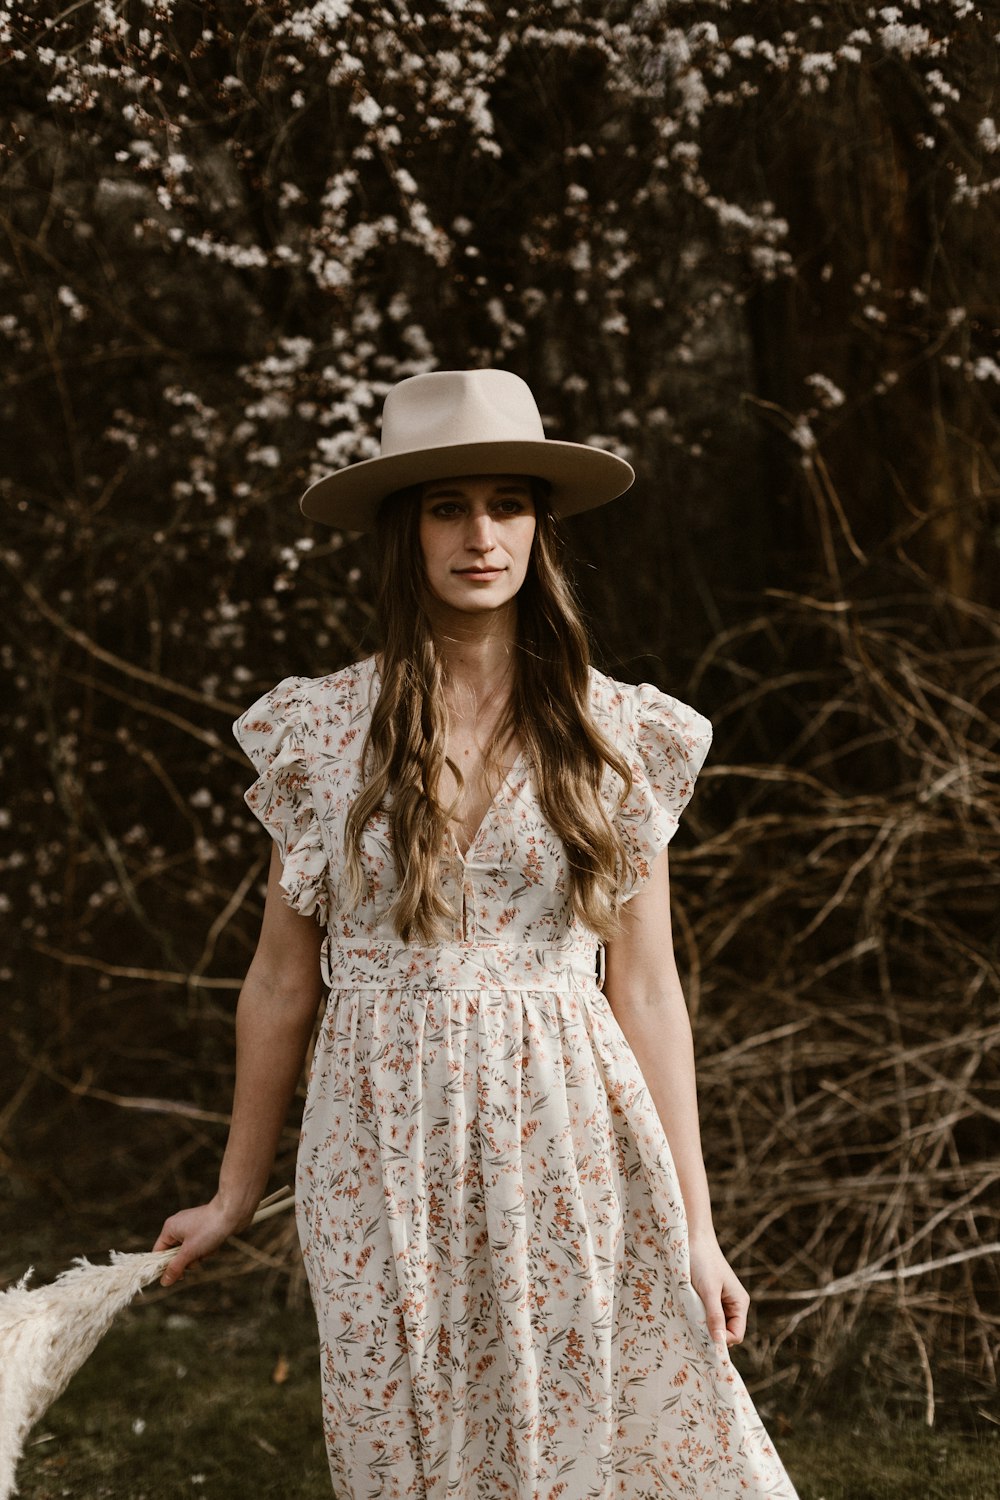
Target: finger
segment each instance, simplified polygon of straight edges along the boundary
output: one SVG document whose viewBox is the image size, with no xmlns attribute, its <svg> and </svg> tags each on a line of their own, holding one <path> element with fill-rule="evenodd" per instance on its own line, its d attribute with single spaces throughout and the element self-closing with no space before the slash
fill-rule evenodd
<svg viewBox="0 0 1000 1500">
<path fill-rule="evenodd" d="M 154 1250 L 165 1249 L 181 1245 L 185 1239 L 184 1224 L 184 1213 L 168 1216 L 163 1222 Z"/>
<path fill-rule="evenodd" d="M 160 1285 L 165 1288 L 170 1287 L 182 1278 L 189 1262 L 182 1253 L 169 1262 L 162 1272 L 160 1278 Z"/>
<path fill-rule="evenodd" d="M 709 1323 L 709 1332 L 713 1342 L 718 1350 L 725 1352 L 728 1349 L 730 1341 L 728 1332 L 724 1323 Z"/>
<path fill-rule="evenodd" d="M 726 1341 L 730 1347 L 742 1342 L 746 1332 L 747 1316 L 750 1300 L 744 1289 L 740 1287 L 738 1293 L 723 1293 L 722 1302 L 726 1315 Z"/>
<path fill-rule="evenodd" d="M 723 1348 L 727 1348 L 727 1320 L 720 1295 L 716 1293 L 704 1299 L 708 1331 L 714 1343 Z"/>
<path fill-rule="evenodd" d="M 744 1339 L 746 1332 L 746 1315 L 730 1315 L 726 1327 L 726 1341 L 729 1346 L 740 1344 Z"/>
<path fill-rule="evenodd" d="M 707 1285 L 699 1281 L 699 1284 L 692 1283 L 703 1308 L 708 1333 L 713 1342 L 724 1350 L 726 1346 L 726 1313 L 723 1306 L 722 1295 L 722 1283 L 718 1282 L 712 1285 Z"/>
</svg>

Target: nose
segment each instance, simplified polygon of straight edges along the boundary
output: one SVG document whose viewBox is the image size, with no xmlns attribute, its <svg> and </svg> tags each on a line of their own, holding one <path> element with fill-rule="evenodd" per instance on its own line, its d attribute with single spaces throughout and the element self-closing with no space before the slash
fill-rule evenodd
<svg viewBox="0 0 1000 1500">
<path fill-rule="evenodd" d="M 492 549 L 495 540 L 494 521 L 487 511 L 482 512 L 470 515 L 466 529 L 466 548 L 472 552 L 486 554 Z"/>
</svg>

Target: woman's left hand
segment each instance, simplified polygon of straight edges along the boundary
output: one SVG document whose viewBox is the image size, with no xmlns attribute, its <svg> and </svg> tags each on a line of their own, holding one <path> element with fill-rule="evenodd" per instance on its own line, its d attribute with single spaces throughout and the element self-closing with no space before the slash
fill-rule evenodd
<svg viewBox="0 0 1000 1500">
<path fill-rule="evenodd" d="M 727 1261 L 714 1235 L 692 1236 L 689 1247 L 691 1283 L 704 1305 L 710 1337 L 724 1350 L 742 1342 L 745 1334 L 750 1297 Z"/>
</svg>

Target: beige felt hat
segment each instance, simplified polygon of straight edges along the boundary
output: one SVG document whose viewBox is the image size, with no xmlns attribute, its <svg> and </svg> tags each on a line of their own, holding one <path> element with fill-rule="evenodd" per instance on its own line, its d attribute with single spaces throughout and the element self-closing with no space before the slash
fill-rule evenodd
<svg viewBox="0 0 1000 1500">
<path fill-rule="evenodd" d="M 588 445 L 546 439 L 537 405 L 528 385 L 518 376 L 504 369 L 430 372 L 405 379 L 392 388 L 384 401 L 380 456 L 353 464 L 311 483 L 299 502 L 304 515 L 345 530 L 364 531 L 372 526 L 379 501 L 392 492 L 426 480 L 486 474 L 534 475 L 552 483 L 550 503 L 556 515 L 563 516 L 595 508 L 626 492 L 636 477 L 630 464 L 610 452 Z"/>
</svg>

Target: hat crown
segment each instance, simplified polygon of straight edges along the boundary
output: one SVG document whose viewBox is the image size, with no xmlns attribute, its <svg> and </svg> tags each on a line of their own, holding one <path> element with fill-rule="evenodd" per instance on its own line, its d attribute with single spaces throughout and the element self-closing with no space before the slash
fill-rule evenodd
<svg viewBox="0 0 1000 1500">
<path fill-rule="evenodd" d="M 634 480 L 634 471 L 625 459 L 594 445 L 547 439 L 534 395 L 525 381 L 508 369 L 431 371 L 406 378 L 389 389 L 383 402 L 380 454 L 345 467 L 312 483 L 299 501 L 303 514 L 351 530 L 366 530 L 375 523 L 379 505 L 389 495 L 425 482 L 460 476 L 510 474 L 538 477 L 549 484 L 548 502 L 553 514 L 561 516 L 596 507 L 624 493 Z"/>
<path fill-rule="evenodd" d="M 512 372 L 500 368 L 465 371 L 439 371 L 408 377 L 391 389 L 384 402 L 381 435 L 381 457 L 471 443 L 544 440 L 544 430 L 535 399 L 526 382 Z"/>
</svg>

